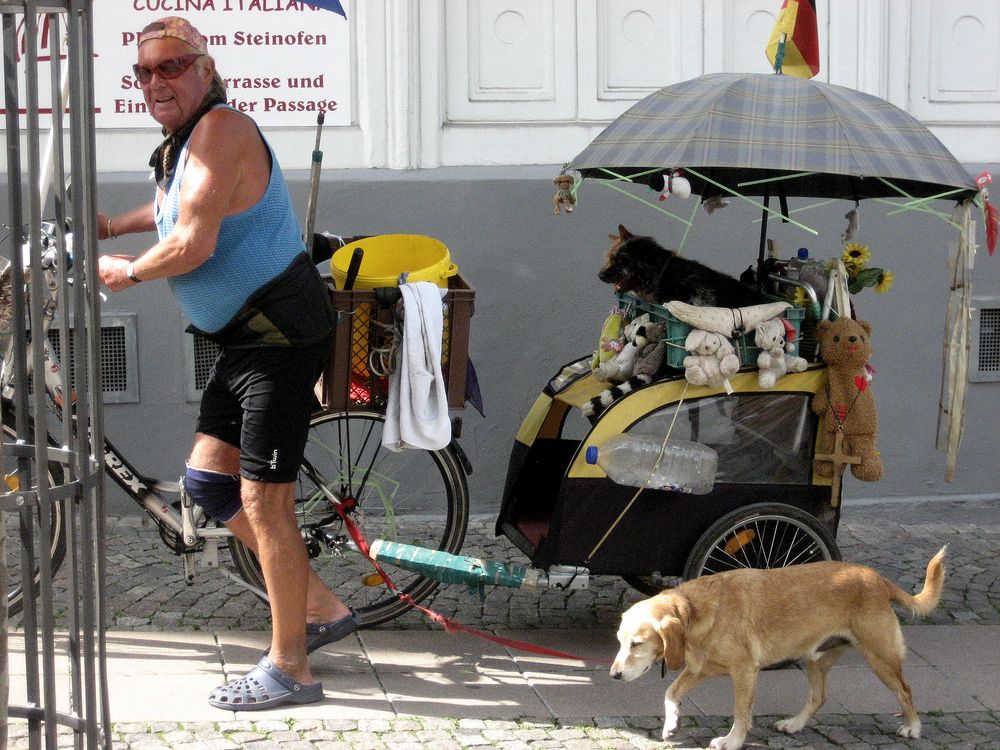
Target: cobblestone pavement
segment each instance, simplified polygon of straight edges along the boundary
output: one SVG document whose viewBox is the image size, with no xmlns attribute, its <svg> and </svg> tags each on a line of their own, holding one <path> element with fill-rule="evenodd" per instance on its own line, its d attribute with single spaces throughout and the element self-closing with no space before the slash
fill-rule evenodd
<svg viewBox="0 0 1000 750">
<path fill-rule="evenodd" d="M 659 739 L 660 717 L 585 717 L 560 723 L 455 719 L 404 718 L 388 721 L 248 721 L 205 724 L 116 724 L 113 729 L 115 748 L 138 750 L 150 748 L 277 749 L 392 748 L 565 748 L 575 750 L 664 746 Z M 870 565 L 907 590 L 921 583 L 927 560 L 942 544 L 949 544 L 947 583 L 941 605 L 931 616 L 918 621 L 903 617 L 907 624 L 1000 623 L 1000 501 L 940 502 L 847 506 L 837 539 L 844 559 Z M 193 587 L 184 584 L 180 562 L 160 544 L 155 529 L 132 516 L 109 520 L 107 585 L 110 625 L 115 630 L 266 630 L 269 626 L 267 608 L 250 593 L 216 574 L 202 571 Z M 461 586 L 443 586 L 430 602 L 434 609 L 473 627 L 518 629 L 608 626 L 616 624 L 622 610 L 641 596 L 616 577 L 595 577 L 588 590 L 572 592 L 526 592 L 497 588 L 487 589 L 485 599 Z M 923 740 L 905 741 L 893 735 L 899 719 L 890 715 L 824 715 L 821 725 L 813 725 L 791 738 L 763 728 L 779 717 L 758 716 L 746 747 L 895 750 L 899 748 L 1000 749 L 1000 711 L 923 714 Z M 472 521 L 464 552 L 488 558 L 525 564 L 524 556 L 505 540 L 492 537 L 493 519 L 479 518 Z M 683 717 L 679 741 L 668 747 L 697 748 L 729 730 L 726 717 Z M 438 628 L 416 613 L 409 613 L 383 628 Z M 27 748 L 23 724 L 11 725 L 10 748 Z"/>
<path fill-rule="evenodd" d="M 846 507 L 837 538 L 843 559 L 869 565 L 909 591 L 922 582 L 927 561 L 943 544 L 949 545 L 947 585 L 940 606 L 920 623 L 1000 623 L 1000 499 L 996 502 L 934 502 Z M 194 586 L 185 584 L 180 561 L 160 541 L 155 528 L 138 515 L 108 519 L 107 588 L 110 627 L 117 630 L 268 630 L 268 610 L 252 593 L 211 570 L 199 569 Z M 516 629 L 616 625 L 622 611 L 642 596 L 616 576 L 594 576 L 588 589 L 566 593 L 556 590 L 536 592 L 494 587 L 485 590 L 485 598 L 461 585 L 442 586 L 429 601 L 434 610 L 474 627 Z M 471 520 L 463 554 L 525 565 L 525 556 L 504 538 L 493 537 L 494 518 L 477 518 Z M 440 627 L 413 611 L 382 627 L 406 629 Z"/>
<path fill-rule="evenodd" d="M 115 724 L 113 734 L 114 750 L 392 750 L 471 750 L 493 748 L 500 750 L 614 750 L 656 748 L 694 750 L 707 747 L 713 738 L 727 733 L 730 725 L 724 717 L 683 717 L 679 732 L 684 739 L 664 744 L 660 739 L 661 718 L 589 717 L 555 723 L 541 721 L 409 718 L 391 720 L 287 721 L 268 720 L 197 723 Z M 783 716 L 758 716 L 744 748 L 775 748 L 861 750 L 996 750 L 1000 745 L 1000 718 L 995 711 L 933 716 L 923 715 L 924 739 L 907 741 L 893 735 L 899 720 L 890 715 L 824 715 L 822 725 L 807 727 L 793 737 L 762 729 Z M 20 750 L 28 747 L 23 724 L 12 725 L 9 748 Z M 59 748 L 72 748 L 70 734 L 61 734 Z"/>
</svg>

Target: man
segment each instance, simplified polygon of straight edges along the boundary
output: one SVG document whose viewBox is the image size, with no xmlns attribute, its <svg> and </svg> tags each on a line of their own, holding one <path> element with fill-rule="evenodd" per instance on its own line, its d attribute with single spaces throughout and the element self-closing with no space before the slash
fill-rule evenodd
<svg viewBox="0 0 1000 750">
<path fill-rule="evenodd" d="M 225 105 L 225 90 L 203 36 L 185 19 L 169 16 L 147 26 L 141 33 L 135 70 L 150 115 L 162 126 L 166 139 L 152 156 L 158 184 L 153 202 L 119 216 L 98 215 L 100 238 L 157 229 L 159 242 L 139 256 L 111 255 L 99 258 L 100 281 L 115 292 L 151 280 L 166 278 L 180 305 L 193 324 L 221 347 L 203 396 L 194 443 L 183 482 L 186 493 L 211 516 L 224 523 L 259 556 L 270 603 L 273 633 L 269 651 L 249 674 L 211 692 L 209 703 L 229 710 L 259 710 L 291 703 L 309 703 L 323 698 L 322 687 L 310 674 L 307 653 L 356 629 L 356 615 L 312 572 L 294 514 L 294 482 L 300 465 L 315 397 L 312 390 L 330 350 L 332 319 L 327 292 L 313 264 L 308 259 L 282 174 L 269 146 L 253 121 Z"/>
</svg>

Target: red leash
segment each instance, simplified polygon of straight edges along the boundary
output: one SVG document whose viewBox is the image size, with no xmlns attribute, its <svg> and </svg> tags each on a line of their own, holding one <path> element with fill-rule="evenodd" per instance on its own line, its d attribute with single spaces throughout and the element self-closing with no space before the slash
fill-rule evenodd
<svg viewBox="0 0 1000 750">
<path fill-rule="evenodd" d="M 387 586 L 392 591 L 403 601 L 427 615 L 432 621 L 438 623 L 449 633 L 461 632 L 517 650 L 571 660 L 588 661 L 598 663 L 611 663 L 611 659 L 589 659 L 525 642 L 498 636 L 489 632 L 472 628 L 423 606 L 419 604 L 408 595 L 399 590 L 379 562 L 369 555 L 370 547 L 358 528 L 339 505 L 335 505 L 350 535 L 359 549 L 370 561 Z"/>
</svg>

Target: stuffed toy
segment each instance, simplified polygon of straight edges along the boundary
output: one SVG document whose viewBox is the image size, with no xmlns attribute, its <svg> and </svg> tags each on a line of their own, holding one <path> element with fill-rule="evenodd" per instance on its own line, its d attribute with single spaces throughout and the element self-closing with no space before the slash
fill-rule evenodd
<svg viewBox="0 0 1000 750">
<path fill-rule="evenodd" d="M 755 330 L 757 325 L 778 315 L 793 305 L 787 302 L 773 302 L 734 308 L 694 305 L 677 300 L 671 300 L 663 303 L 664 307 L 675 317 L 693 328 L 716 333 L 730 338 Z"/>
<path fill-rule="evenodd" d="M 646 329 L 650 319 L 648 313 L 635 318 L 624 326 L 624 343 L 614 357 L 599 363 L 593 370 L 595 377 L 606 381 L 621 382 L 627 380 L 632 376 L 636 362 L 643 350 L 649 342 Z"/>
<path fill-rule="evenodd" d="M 583 414 L 589 418 L 594 419 L 616 400 L 627 394 L 652 382 L 657 375 L 664 360 L 666 351 L 665 330 L 662 324 L 645 322 L 635 331 L 635 340 L 644 342 L 634 362 L 632 373 L 624 382 L 611 386 L 589 400 L 582 408 Z M 648 314 L 644 316 L 648 322 Z"/>
<path fill-rule="evenodd" d="M 646 342 L 634 364 L 632 376 L 644 379 L 646 383 L 651 382 L 657 375 L 665 359 L 666 349 L 665 338 L 666 334 L 665 327 L 659 323 L 647 323 L 642 326 L 642 337 Z"/>
<path fill-rule="evenodd" d="M 571 175 L 565 174 L 560 174 L 553 179 L 553 183 L 557 186 L 557 191 L 553 199 L 554 205 L 553 213 L 558 215 L 562 206 L 568 214 L 573 212 L 577 201 L 576 197 L 573 192 L 574 183 L 574 179 Z"/>
<path fill-rule="evenodd" d="M 705 385 L 716 387 L 723 385 L 728 378 L 739 370 L 740 364 L 730 340 L 715 332 L 692 329 L 685 340 L 684 349 L 692 354 L 684 358 L 682 363 L 685 369 L 685 378 L 693 385 Z"/>
<path fill-rule="evenodd" d="M 860 462 L 851 466 L 852 474 L 861 481 L 878 481 L 882 477 L 883 467 L 877 447 L 877 414 L 874 397 L 870 388 L 866 365 L 872 353 L 870 322 L 841 317 L 834 321 L 823 321 L 818 324 L 816 333 L 822 359 L 827 365 L 825 382 L 812 401 L 812 409 L 819 417 L 822 438 L 819 453 L 833 454 L 838 431 L 843 435 L 842 450 L 847 455 L 860 458 Z M 815 461 L 815 473 L 822 477 L 832 477 L 834 465 L 828 461 Z"/>
<path fill-rule="evenodd" d="M 621 351 L 625 344 L 624 333 L 625 316 L 623 310 L 616 308 L 610 311 L 602 326 L 598 346 L 591 361 L 591 369 L 596 370 L 603 363 L 613 359 Z"/>
<path fill-rule="evenodd" d="M 785 353 L 794 349 L 795 328 L 784 318 L 773 318 L 758 324 L 754 333 L 755 344 L 761 351 L 757 358 L 758 374 L 758 383 L 761 388 L 769 389 L 774 387 L 777 380 L 788 372 L 804 372 L 809 364 L 805 359 Z"/>
</svg>

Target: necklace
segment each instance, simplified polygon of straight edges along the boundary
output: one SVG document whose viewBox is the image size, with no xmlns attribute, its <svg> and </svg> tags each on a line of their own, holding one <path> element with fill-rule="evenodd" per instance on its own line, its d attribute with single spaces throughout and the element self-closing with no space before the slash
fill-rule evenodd
<svg viewBox="0 0 1000 750">
<path fill-rule="evenodd" d="M 825 388 L 831 414 L 837 425 L 839 431 L 843 431 L 847 417 L 853 408 L 858 398 L 864 389 L 859 387 L 849 405 L 834 405 L 830 391 L 829 382 L 826 382 Z"/>
<path fill-rule="evenodd" d="M 813 456 L 815 461 L 826 461 L 832 463 L 831 502 L 831 507 L 836 508 L 840 503 L 842 475 L 846 466 L 860 463 L 862 458 L 844 453 L 843 442 L 845 438 L 844 425 L 848 415 L 865 387 L 859 384 L 858 391 L 848 406 L 835 406 L 832 401 L 828 380 L 825 385 L 826 393 L 832 416 L 837 425 L 832 453 L 817 453 Z"/>
</svg>

